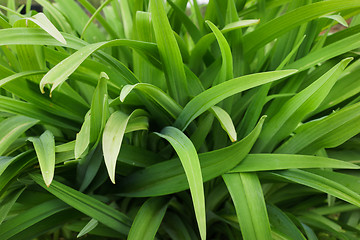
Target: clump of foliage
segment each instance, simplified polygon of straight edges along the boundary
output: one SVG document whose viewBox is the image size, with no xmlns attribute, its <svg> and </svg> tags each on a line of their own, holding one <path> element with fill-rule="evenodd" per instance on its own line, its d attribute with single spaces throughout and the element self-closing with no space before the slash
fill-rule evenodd
<svg viewBox="0 0 360 240">
<path fill-rule="evenodd" d="M 9 0 L 0 13 L 0 239 L 72 239 L 77 236 L 89 239 L 296 239 L 360 239 L 360 177 L 359 173 L 360 145 L 360 58 L 360 0 L 303 1 L 277 0 L 212 0 L 205 6 L 201 6 L 194 0 L 138 0 L 104 1 L 97 10 L 88 0 L 37 0 L 44 12 L 38 13 L 30 9 L 31 0 L 24 6 L 17 6 L 14 0 Z M 345 25 L 343 30 L 333 32 L 333 25 Z"/>
</svg>

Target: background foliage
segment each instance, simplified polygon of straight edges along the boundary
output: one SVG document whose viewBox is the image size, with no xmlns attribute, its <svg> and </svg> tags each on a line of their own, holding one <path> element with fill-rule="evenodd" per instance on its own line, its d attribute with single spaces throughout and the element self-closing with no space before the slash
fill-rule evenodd
<svg viewBox="0 0 360 240">
<path fill-rule="evenodd" d="M 323 239 L 360 239 L 360 201 L 359 177 L 360 117 L 360 4 L 360 0 L 298 1 L 281 0 L 259 1 L 229 0 L 211 0 L 207 6 L 199 6 L 196 1 L 178 0 L 135 0 L 103 1 L 96 8 L 88 0 L 37 0 L 45 13 L 30 10 L 31 0 L 24 6 L 13 0 L 1 4 L 0 25 L 0 233 L 1 239 L 72 239 L 79 237 L 90 239 Z M 343 25 L 340 31 L 333 26 Z"/>
</svg>

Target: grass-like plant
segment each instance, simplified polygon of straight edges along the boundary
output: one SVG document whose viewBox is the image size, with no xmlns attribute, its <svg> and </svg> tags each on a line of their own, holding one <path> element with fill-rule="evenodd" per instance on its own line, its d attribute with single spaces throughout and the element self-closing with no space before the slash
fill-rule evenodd
<svg viewBox="0 0 360 240">
<path fill-rule="evenodd" d="M 281 0 L 210 0 L 206 6 L 187 0 L 106 0 L 96 9 L 88 0 L 36 0 L 43 8 L 43 14 L 30 10 L 31 0 L 24 6 L 17 6 L 15 0 L 10 0 L 0 9 L 0 239 L 72 239 L 83 236 L 87 239 L 191 239 L 243 239 L 247 240 L 286 239 L 290 240 L 343 239 L 360 239 L 360 176 L 359 172 L 360 148 L 360 0 L 301 1 Z M 345 26 L 344 30 L 334 29 L 339 25 Z"/>
</svg>

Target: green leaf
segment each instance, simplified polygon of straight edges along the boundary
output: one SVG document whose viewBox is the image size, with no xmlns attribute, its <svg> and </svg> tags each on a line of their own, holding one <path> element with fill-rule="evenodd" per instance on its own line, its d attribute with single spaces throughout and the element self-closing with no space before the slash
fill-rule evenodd
<svg viewBox="0 0 360 240">
<path fill-rule="evenodd" d="M 75 146 L 74 149 L 74 153 L 75 159 L 76 159 L 80 158 L 83 153 L 87 151 L 90 141 L 90 110 L 85 116 L 84 121 L 79 133 L 77 133 L 76 138 Z"/>
<path fill-rule="evenodd" d="M 115 184 L 115 172 L 117 159 L 119 154 L 122 143 L 123 138 L 126 131 L 126 129 L 131 118 L 135 118 L 142 115 L 147 115 L 143 110 L 138 109 L 133 111 L 130 115 L 128 115 L 120 111 L 113 112 L 109 118 L 105 126 L 102 139 L 102 145 L 105 163 L 107 168 L 108 174 L 112 182 Z"/>
<path fill-rule="evenodd" d="M 127 216 L 111 207 L 103 203 L 88 195 L 84 194 L 69 187 L 61 183 L 54 180 L 50 187 L 46 187 L 43 183 L 39 175 L 31 174 L 31 177 L 35 182 L 55 196 L 69 205 L 74 208 L 95 219 L 109 227 L 125 235 L 127 234 L 130 228 L 131 223 Z"/>
<path fill-rule="evenodd" d="M 155 164 L 125 177 L 118 185 L 120 195 L 125 196 L 136 197 L 159 196 L 174 193 L 188 189 L 189 187 L 188 183 L 179 159 L 176 158 L 171 160 Z M 244 159 L 251 149 L 260 132 L 265 119 L 263 116 L 253 131 L 246 137 L 240 141 L 228 147 L 210 152 L 199 154 L 199 158 L 204 182 L 208 181 L 225 173 L 233 168 L 237 165 Z"/>
<path fill-rule="evenodd" d="M 240 164 L 228 172 L 247 172 L 268 171 L 289 169 L 296 168 L 320 168 L 359 169 L 360 167 L 354 164 L 344 161 L 323 157 L 305 155 L 289 154 L 249 154 Z"/>
<path fill-rule="evenodd" d="M 45 74 L 45 71 L 22 71 L 24 72 L 16 73 L 0 80 L 0 87 L 1 87 L 9 82 L 10 82 L 17 79 L 22 77 L 26 77 L 36 75 L 40 75 Z"/>
<path fill-rule="evenodd" d="M 3 155 L 6 151 L 9 146 L 19 137 L 26 131 L 33 126 L 39 122 L 38 120 L 31 118 L 23 116 L 15 116 L 7 119 L 1 122 L 0 129 L 0 155 Z M 0 171 L 0 176 L 1 174 L 1 169 Z"/>
<path fill-rule="evenodd" d="M 300 71 L 304 71 L 312 67 L 321 62 L 324 62 L 332 58 L 340 55 L 360 47 L 360 44 L 358 40 L 360 36 L 360 33 L 356 33 L 344 39 L 335 42 L 324 47 L 320 49 L 310 53 L 303 57 L 286 66 L 285 69 L 297 69 Z"/>
<path fill-rule="evenodd" d="M 83 38 L 85 32 L 88 28 L 95 18 L 97 18 L 102 9 L 108 5 L 112 0 L 108 0 L 104 1 L 101 5 L 93 14 L 89 19 L 85 25 L 81 33 L 81 38 Z M 102 21 L 102 23 L 105 22 L 107 21 Z M 107 28 L 110 29 L 112 28 Z"/>
<path fill-rule="evenodd" d="M 106 73 L 102 72 L 100 75 L 98 84 L 94 92 L 92 99 L 90 111 L 90 140 L 89 140 L 91 144 L 97 143 L 101 138 L 102 133 L 105 126 L 106 121 L 108 118 L 109 112 L 108 99 L 107 82 L 109 78 Z"/>
<path fill-rule="evenodd" d="M 227 186 L 234 203 L 239 223 L 244 240 L 251 239 L 272 239 L 270 225 L 262 190 L 261 185 L 257 176 L 255 173 L 234 173 L 230 174 L 224 174 L 223 178 Z"/>
<path fill-rule="evenodd" d="M 62 35 L 56 28 L 43 13 L 39 13 L 29 18 L 26 18 L 26 20 L 29 20 L 35 23 L 36 24 L 57 40 L 63 44 L 66 44 L 66 41 Z"/>
<path fill-rule="evenodd" d="M 78 232 L 77 238 L 79 238 L 87 234 L 93 230 L 93 229 L 97 227 L 98 223 L 98 221 L 96 219 L 92 218 L 84 227 L 79 233 Z"/>
<path fill-rule="evenodd" d="M 210 108 L 228 97 L 257 86 L 265 84 L 288 76 L 297 72 L 297 70 L 285 70 L 283 71 L 279 71 L 260 73 L 248 75 L 237 78 L 232 79 L 225 82 L 217 85 L 203 92 L 195 97 L 188 103 L 180 114 L 175 123 L 175 126 L 183 130 L 197 117 Z"/>
<path fill-rule="evenodd" d="M 26 188 L 23 188 L 19 190 L 18 189 L 13 191 L 9 193 L 4 197 L 2 197 L 2 199 L 0 209 L 0 226 L 5 219 L 13 206 L 19 197 L 25 189 Z"/>
<path fill-rule="evenodd" d="M 326 18 L 331 19 L 337 22 L 345 27 L 348 27 L 348 25 L 345 19 L 340 15 L 326 15 L 328 16 L 324 16 L 321 18 Z"/>
<path fill-rule="evenodd" d="M 203 184 L 203 179 L 200 165 L 198 156 L 195 148 L 189 138 L 183 133 L 179 129 L 172 127 L 165 127 L 161 132 L 156 134 L 167 140 L 172 145 L 179 157 L 185 171 L 186 176 L 189 184 L 194 207 L 198 225 L 200 233 L 202 239 L 206 239 L 206 225 L 205 206 L 205 202 Z"/>
<path fill-rule="evenodd" d="M 245 35 L 243 39 L 245 52 L 248 53 L 256 50 L 278 37 L 292 29 L 302 24 L 310 21 L 324 15 L 332 12 L 336 12 L 344 10 L 353 8 L 360 7 L 360 2 L 351 0 L 332 0 L 330 1 L 322 2 L 318 2 L 306 5 L 298 8 L 272 20 L 262 25 L 255 30 Z"/>
<path fill-rule="evenodd" d="M 188 96 L 186 77 L 184 69 L 183 62 L 178 44 L 177 43 L 173 31 L 171 27 L 164 8 L 164 4 L 162 0 L 151 0 L 149 4 L 151 14 L 151 18 L 154 28 L 155 36 L 163 66 L 168 88 L 170 95 L 175 101 L 181 105 L 184 105 Z"/>
<path fill-rule="evenodd" d="M 318 190 L 329 194 L 348 202 L 356 206 L 360 206 L 360 195 L 352 190 L 346 187 L 339 182 L 336 182 L 332 180 L 313 173 L 301 170 L 295 169 L 290 170 L 286 170 L 275 173 L 270 174 L 298 183 Z"/>
<path fill-rule="evenodd" d="M 194 70 L 198 69 L 202 62 L 198 60 L 201 59 L 206 52 L 210 45 L 214 42 L 216 38 L 213 32 L 203 36 L 196 44 L 191 53 L 190 63 L 189 64 L 191 69 Z M 239 20 L 241 21 L 231 23 L 225 26 L 221 31 L 222 34 L 232 31 L 258 24 L 260 22 L 259 18 L 254 20 Z"/>
<path fill-rule="evenodd" d="M 301 126 L 295 131 L 295 135 L 279 147 L 276 151 L 278 153 L 308 153 L 312 154 L 323 148 L 333 148 L 343 143 L 360 132 L 359 124 L 360 114 L 360 103 L 357 103 L 342 109 L 322 119 L 321 119 L 307 123 Z"/>
<path fill-rule="evenodd" d="M 55 142 L 54 137 L 50 130 L 46 130 L 39 138 L 31 137 L 27 139 L 32 142 L 34 146 L 38 159 L 43 179 L 47 187 L 49 187 L 52 181 L 54 176 L 55 164 Z"/>
<path fill-rule="evenodd" d="M 258 141 L 255 146 L 255 151 L 262 152 L 260 151 L 270 152 L 282 140 L 290 134 L 303 119 L 318 107 L 327 95 L 345 68 L 352 59 L 353 58 L 346 58 L 339 63 L 323 75 L 317 80 L 305 89 L 300 92 L 286 102 L 264 127 L 264 129 L 260 136 Z"/>
<path fill-rule="evenodd" d="M 182 109 L 182 107 L 173 99 L 159 88 L 151 84 L 143 83 L 138 83 L 134 85 L 125 85 L 122 89 L 120 93 L 120 101 L 124 102 L 126 97 L 130 94 L 129 93 L 136 89 L 140 92 L 145 95 L 145 97 L 161 106 L 169 115 L 175 119 L 180 113 Z"/>
<path fill-rule="evenodd" d="M 209 21 L 205 21 L 209 26 L 214 33 L 215 36 L 218 42 L 221 52 L 222 60 L 222 64 L 217 80 L 215 84 L 221 83 L 233 78 L 233 61 L 230 47 L 224 36 L 223 36 L 221 32 L 213 23 Z"/>
<path fill-rule="evenodd" d="M 11 181 L 16 179 L 15 177 L 20 173 L 27 167 L 32 164 L 36 163 L 36 156 L 34 151 L 32 150 L 28 150 L 30 151 L 23 152 L 16 156 L 12 159 L 6 159 L 5 166 L 4 165 L 0 165 L 0 171 L 2 171 L 0 177 L 0 192 L 1 192 L 9 186 L 10 185 L 8 185 Z M 7 161 L 10 160 L 10 163 Z"/>
<path fill-rule="evenodd" d="M 211 106 L 211 111 L 219 121 L 221 125 L 221 126 L 227 133 L 231 141 L 233 142 L 237 141 L 237 134 L 234 125 L 230 116 L 226 111 L 219 107 L 215 106 L 213 106 L 212 108 Z"/>
<path fill-rule="evenodd" d="M 101 48 L 105 47 L 118 46 L 127 46 L 127 45 L 139 50 L 140 55 L 142 50 L 151 56 L 157 56 L 157 51 L 156 46 L 152 43 L 147 43 L 143 42 L 124 39 L 119 39 L 106 42 L 101 42 L 88 45 L 82 48 L 75 53 L 70 56 L 62 61 L 57 65 L 50 70 L 42 79 L 40 83 L 40 89 L 44 94 L 44 88 L 46 84 L 52 85 L 50 92 L 54 91 L 54 89 L 64 82 L 80 65 L 82 62 L 94 52 Z M 138 82 L 134 76 L 130 74 L 130 76 L 127 80 L 130 82 Z"/>
<path fill-rule="evenodd" d="M 298 240 L 306 240 L 302 233 L 301 232 L 286 214 L 286 213 L 280 210 L 280 209 L 273 205 L 267 204 L 266 206 L 270 221 L 271 226 L 272 224 L 272 229 L 277 228 L 275 229 L 286 235 L 287 239 Z"/>
<path fill-rule="evenodd" d="M 22 213 L 17 215 L 1 224 L 0 230 L 0 234 L 3 239 L 8 239 L 18 233 L 22 231 L 36 223 L 53 215 L 57 213 L 65 210 L 69 208 L 69 206 L 58 199 L 54 199 L 37 205 Z M 40 180 L 41 182 L 41 177 Z"/>
<path fill-rule="evenodd" d="M 150 198 L 143 204 L 137 213 L 131 228 L 127 239 L 130 240 L 138 240 L 136 239 L 150 240 L 154 239 L 160 225 L 165 214 L 168 204 L 168 200 L 165 198 Z"/>
</svg>

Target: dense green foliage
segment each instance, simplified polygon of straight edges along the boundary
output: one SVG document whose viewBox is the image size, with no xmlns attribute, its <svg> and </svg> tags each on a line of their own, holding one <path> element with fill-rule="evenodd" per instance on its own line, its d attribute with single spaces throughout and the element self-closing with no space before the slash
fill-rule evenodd
<svg viewBox="0 0 360 240">
<path fill-rule="evenodd" d="M 360 238 L 360 135 L 360 0 L 299 1 L 283 0 L 211 0 L 207 6 L 199 6 L 196 0 L 137 0 L 103 1 L 98 9 L 86 0 L 36 0 L 44 8 L 44 14 L 30 10 L 31 0 L 27 1 L 27 6 L 17 6 L 15 0 L 10 0 L 0 9 L 0 239 L 73 239 L 77 236 L 87 239 L 238 239 L 253 240 L 282 239 L 295 240 L 338 239 L 355 240 Z"/>
</svg>

